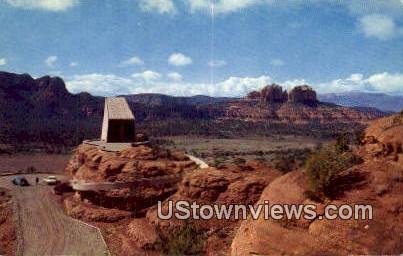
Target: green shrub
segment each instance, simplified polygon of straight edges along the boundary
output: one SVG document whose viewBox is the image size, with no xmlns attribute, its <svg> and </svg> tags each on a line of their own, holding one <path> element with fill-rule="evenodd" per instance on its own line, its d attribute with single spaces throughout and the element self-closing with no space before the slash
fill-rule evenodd
<svg viewBox="0 0 403 256">
<path fill-rule="evenodd" d="M 327 146 L 312 154 L 306 162 L 306 170 L 309 182 L 310 187 L 310 191 L 316 195 L 316 197 L 329 197 L 330 187 L 332 181 L 335 177 L 335 175 L 350 168 L 351 167 L 361 162 L 361 159 L 353 154 L 354 153 L 348 151 L 344 152 L 340 152 L 340 147 L 336 145 Z"/>
<path fill-rule="evenodd" d="M 348 133 L 345 133 L 338 135 L 336 139 L 335 150 L 340 153 L 343 152 L 345 152 L 349 150 L 349 135 Z"/>
<path fill-rule="evenodd" d="M 272 167 L 279 171 L 283 173 L 286 173 L 290 171 L 300 169 L 298 168 L 302 167 L 305 162 L 311 151 L 310 149 L 290 149 L 281 151 L 275 153 L 272 162 Z"/>
<path fill-rule="evenodd" d="M 273 160 L 273 164 L 272 164 L 275 169 L 283 173 L 286 173 L 290 171 L 294 168 L 295 162 L 295 160 L 293 156 L 286 155 L 282 155 L 282 156 L 277 157 Z"/>
<path fill-rule="evenodd" d="M 203 251 L 204 244 L 207 237 L 205 233 L 198 231 L 194 225 L 190 222 L 186 222 L 183 226 L 172 232 L 166 237 L 162 239 L 161 248 L 163 252 L 167 255 L 202 255 Z"/>
</svg>

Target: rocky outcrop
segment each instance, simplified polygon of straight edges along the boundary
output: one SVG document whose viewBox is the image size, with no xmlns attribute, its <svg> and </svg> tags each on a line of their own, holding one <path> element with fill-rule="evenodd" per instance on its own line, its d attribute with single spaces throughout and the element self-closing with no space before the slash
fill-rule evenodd
<svg viewBox="0 0 403 256">
<path fill-rule="evenodd" d="M 267 103 L 281 103 L 287 101 L 287 92 L 282 90 L 284 89 L 280 86 L 276 84 L 272 84 L 272 85 L 264 87 L 261 91 L 261 96 L 264 102 Z"/>
<path fill-rule="evenodd" d="M 327 104 L 319 102 L 315 104 L 306 104 L 289 102 L 272 104 L 263 106 L 259 101 L 243 100 L 228 103 L 226 114 L 224 118 L 225 120 L 234 119 L 252 121 L 268 121 L 272 124 L 282 124 L 295 125 L 296 127 L 301 124 L 314 125 L 312 124 L 331 125 L 337 125 L 348 124 L 351 128 L 351 123 L 360 124 L 366 124 L 370 121 L 377 118 L 383 117 L 384 113 L 377 111 L 370 111 L 366 112 L 351 108 Z"/>
<path fill-rule="evenodd" d="M 175 192 L 177 180 L 172 178 L 172 182 L 158 182 L 166 177 L 178 177 L 197 168 L 197 165 L 181 152 L 173 152 L 150 146 L 142 145 L 125 149 L 118 152 L 112 152 L 104 151 L 93 145 L 86 144 L 82 144 L 75 151 L 65 171 L 75 180 L 94 183 L 111 182 L 125 183 L 129 184 L 127 187 L 118 188 L 107 191 L 77 191 L 78 195 L 77 199 L 84 202 L 110 209 L 114 208 L 126 211 L 141 215 L 143 210 L 155 204 L 159 200 L 163 200 Z M 140 182 L 134 183 L 139 180 L 145 180 L 145 182 Z M 134 186 L 129 186 L 132 181 Z"/>
<path fill-rule="evenodd" d="M 310 86 L 306 85 L 297 86 L 288 93 L 279 85 L 273 84 L 265 87 L 260 91 L 253 91 L 248 94 L 246 99 L 228 102 L 226 108 L 226 118 L 256 121 L 261 121 L 268 120 L 273 123 L 284 123 L 297 125 L 302 124 L 325 124 L 364 123 L 377 118 L 385 116 L 382 112 L 371 109 L 357 109 L 319 102 L 315 91 Z"/>
<path fill-rule="evenodd" d="M 310 86 L 306 85 L 301 85 L 303 86 L 297 86 L 292 89 L 288 95 L 288 98 L 289 102 L 296 103 L 300 103 L 312 106 L 316 105 L 318 102 L 317 98 L 316 93 Z"/>
<path fill-rule="evenodd" d="M 394 157 L 390 158 L 397 151 L 375 154 L 366 147 L 370 145 L 388 145 L 388 143 L 402 143 L 403 124 L 400 116 L 389 117 L 375 121 L 366 131 L 366 138 L 363 145 L 357 151 L 365 161 L 361 164 L 337 175 L 339 189 L 343 188 L 340 195 L 323 203 L 314 202 L 307 198 L 304 192 L 308 190 L 305 174 L 301 171 L 294 171 L 278 178 L 268 185 L 262 193 L 258 203 L 266 201 L 283 205 L 296 204 L 316 204 L 317 213 L 322 216 L 325 205 L 333 204 L 339 206 L 343 204 L 355 205 L 360 204 L 366 205 L 370 204 L 373 208 L 373 219 L 355 219 L 343 220 L 339 218 L 332 220 L 322 219 L 318 217 L 313 220 L 294 218 L 290 220 L 275 220 L 270 217 L 268 221 L 261 216 L 256 220 L 250 219 L 243 221 L 231 245 L 231 255 L 246 255 L 252 252 L 261 255 L 335 255 L 358 254 L 399 254 L 403 249 L 401 242 L 401 235 L 403 228 L 401 221 L 403 217 L 401 194 L 403 187 L 403 163 Z M 402 154 L 397 152 L 399 160 Z M 380 148 L 388 148 L 388 146 L 380 146 Z"/>
<path fill-rule="evenodd" d="M 261 193 L 270 182 L 280 175 L 278 172 L 263 164 L 255 162 L 248 162 L 243 166 L 230 165 L 222 169 L 211 168 L 193 172 L 187 174 L 179 185 L 177 192 L 162 203 L 162 212 L 167 214 L 169 201 L 176 202 L 180 200 L 185 200 L 189 202 L 196 202 L 201 205 L 206 204 L 216 204 L 220 205 L 241 204 L 245 205 L 256 203 Z M 216 253 L 218 251 L 227 251 L 229 247 L 231 239 L 231 233 L 236 229 L 238 221 L 234 220 L 218 220 L 216 217 L 209 220 L 191 220 L 198 229 L 210 234 L 205 245 L 207 255 Z M 156 206 L 147 211 L 146 217 L 149 222 L 159 230 L 163 235 L 169 234 L 187 223 L 174 217 L 169 220 L 163 220 L 158 218 Z"/>
<path fill-rule="evenodd" d="M 228 165 L 220 169 L 213 168 L 201 169 L 195 169 L 195 164 L 180 152 L 172 152 L 158 148 L 146 146 L 139 146 L 116 152 L 106 152 L 98 149 L 94 146 L 84 144 L 77 148 L 66 170 L 75 179 L 100 182 L 107 181 L 118 182 L 143 178 L 155 178 L 170 174 L 182 174 L 182 179 L 172 186 L 138 186 L 134 188 L 116 189 L 108 192 L 78 191 L 75 195 L 64 200 L 64 205 L 68 214 L 74 217 L 89 221 L 103 223 L 113 223 L 113 229 L 109 229 L 107 239 L 113 240 L 114 247 L 117 243 L 118 250 L 128 255 L 137 255 L 147 253 L 158 253 L 162 242 L 187 223 L 174 218 L 168 220 L 159 219 L 157 213 L 157 201 L 161 201 L 164 212 L 171 199 L 174 203 L 179 200 L 195 201 L 201 204 L 252 204 L 256 202 L 264 188 L 280 174 L 261 162 L 247 162 L 239 166 L 233 165 Z M 232 238 L 231 233 L 238 225 L 236 220 L 219 220 L 214 219 L 206 221 L 194 221 L 195 229 L 199 232 L 203 232 L 207 235 L 205 251 L 209 253 L 228 250 Z M 123 222 L 128 228 L 120 228 Z"/>
<path fill-rule="evenodd" d="M 399 163 L 403 165 L 403 114 L 394 115 L 374 121 L 366 130 L 365 136 L 363 141 L 364 145 L 362 149 L 365 153 L 365 155 L 371 158 L 382 158 L 386 157 Z"/>
<path fill-rule="evenodd" d="M 247 98 L 250 99 L 257 99 L 267 104 L 274 103 L 282 103 L 286 101 L 287 101 L 288 96 L 286 91 L 280 86 L 276 84 L 271 84 L 273 85 L 268 85 L 263 88 L 262 90 L 258 91 L 253 91 L 249 93 L 248 92 Z"/>
</svg>

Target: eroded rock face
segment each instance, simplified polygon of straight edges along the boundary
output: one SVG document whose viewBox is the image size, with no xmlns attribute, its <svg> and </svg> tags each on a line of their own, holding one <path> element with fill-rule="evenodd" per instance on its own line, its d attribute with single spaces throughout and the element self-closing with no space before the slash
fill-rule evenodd
<svg viewBox="0 0 403 256">
<path fill-rule="evenodd" d="M 279 85 L 275 84 L 271 84 L 273 85 L 268 85 L 263 88 L 262 90 L 258 91 L 254 91 L 250 92 L 247 96 L 248 99 L 257 99 L 265 103 L 281 103 L 287 101 L 288 96 L 286 91 Z"/>
<path fill-rule="evenodd" d="M 175 202 L 185 200 L 191 203 L 196 202 L 201 205 L 208 204 L 228 205 L 231 204 L 254 204 L 258 199 L 261 193 L 268 184 L 281 174 L 264 165 L 251 162 L 247 162 L 248 170 L 235 166 L 229 166 L 223 169 L 210 168 L 192 172 L 186 175 L 179 185 L 177 192 L 162 203 L 162 212 L 166 214 L 168 211 L 169 201 Z M 224 252 L 228 250 L 232 237 L 232 233 L 238 224 L 238 221 L 233 220 L 220 220 L 214 218 L 209 220 L 193 220 L 197 229 L 206 231 L 212 235 L 208 237 L 205 247 L 207 256 L 219 252 Z M 146 217 L 149 222 L 164 234 L 168 234 L 173 231 L 184 225 L 185 222 L 174 217 L 169 220 L 163 220 L 157 217 L 157 208 L 153 207 L 147 212 Z"/>
<path fill-rule="evenodd" d="M 260 91 L 253 91 L 249 93 L 245 99 L 231 101 L 226 104 L 226 110 L 225 117 L 229 119 L 238 119 L 252 121 L 269 120 L 274 123 L 289 123 L 297 125 L 304 124 L 320 123 L 325 125 L 330 124 L 334 124 L 355 123 L 359 124 L 366 123 L 370 120 L 385 116 L 381 111 L 367 111 L 320 102 L 317 99 L 316 92 L 310 86 L 306 85 L 297 86 L 288 93 L 279 85 L 273 84 L 265 87 Z"/>
<path fill-rule="evenodd" d="M 146 252 L 158 254 L 161 243 L 175 231 L 185 225 L 185 221 L 174 218 L 167 220 L 159 219 L 157 213 L 157 202 L 161 200 L 164 213 L 167 208 L 169 199 L 175 202 L 179 200 L 195 201 L 201 204 L 229 204 L 233 203 L 246 204 L 252 204 L 256 202 L 264 188 L 280 173 L 259 162 L 248 162 L 240 166 L 231 165 L 221 169 L 212 168 L 204 169 L 195 169 L 195 164 L 180 152 L 171 152 L 144 146 L 140 146 L 115 153 L 102 151 L 93 146 L 84 144 L 78 147 L 66 170 L 74 179 L 83 179 L 87 181 L 113 181 L 134 180 L 139 177 L 147 178 L 170 174 L 182 173 L 182 179 L 173 186 L 142 187 L 119 189 L 103 192 L 77 192 L 75 196 L 65 199 L 64 204 L 68 214 L 76 218 L 103 223 L 117 223 L 113 228 L 109 229 L 107 239 L 111 239 L 116 246 L 127 255 L 140 255 Z M 228 251 L 234 231 L 239 223 L 234 220 L 193 220 L 196 229 L 209 235 L 204 249 L 207 254 L 219 251 Z M 128 228 L 123 228 L 118 223 L 124 223 Z M 133 206 L 127 209 L 127 205 Z"/>
<path fill-rule="evenodd" d="M 363 150 L 364 150 L 367 156 L 372 157 L 381 158 L 386 157 L 399 163 L 403 165 L 403 115 L 401 114 L 396 115 L 380 119 L 373 122 L 366 130 L 366 135 L 363 142 L 364 144 Z"/>
<path fill-rule="evenodd" d="M 296 103 L 300 103 L 308 105 L 316 105 L 318 102 L 316 93 L 311 87 L 306 85 L 301 85 L 303 86 L 298 86 L 293 88 L 288 95 L 288 100 L 291 102 Z"/>
<path fill-rule="evenodd" d="M 262 97 L 264 102 L 268 103 L 277 102 L 283 102 L 287 101 L 287 92 L 282 90 L 284 89 L 280 86 L 276 84 L 272 84 L 272 85 L 266 87 L 262 89 L 261 94 Z"/>
<path fill-rule="evenodd" d="M 99 183 L 106 182 L 120 182 L 126 183 L 135 182 L 142 179 L 147 181 L 136 183 L 132 187 L 118 188 L 107 191 L 78 191 L 80 200 L 110 209 L 114 208 L 126 211 L 131 211 L 135 214 L 142 214 L 142 210 L 155 204 L 158 200 L 162 200 L 175 193 L 177 184 L 184 173 L 197 169 L 197 165 L 181 152 L 173 152 L 144 145 L 133 147 L 117 152 L 109 152 L 101 150 L 95 146 L 86 144 L 82 144 L 77 148 L 68 165 L 66 171 L 73 179 L 82 182 Z M 159 182 L 168 176 L 173 178 L 165 182 Z"/>
<path fill-rule="evenodd" d="M 397 154 L 399 160 L 402 154 L 395 151 L 382 151 L 388 143 L 403 143 L 403 125 L 399 116 L 393 116 L 375 121 L 367 130 L 365 143 L 358 151 L 365 161 L 361 164 L 356 166 L 337 176 L 342 193 L 336 198 L 327 200 L 326 204 L 373 205 L 373 219 L 349 220 L 342 220 L 338 218 L 334 220 L 319 219 L 309 220 L 305 218 L 288 220 L 265 220 L 262 216 L 257 220 L 250 220 L 243 221 L 231 245 L 231 255 L 247 255 L 250 251 L 260 255 L 335 255 L 358 254 L 399 254 L 403 249 L 400 239 L 403 228 L 401 221 L 403 217 L 403 203 L 401 199 L 403 172 L 403 163 L 389 156 Z M 260 203 L 267 200 L 271 203 L 286 204 L 316 204 L 318 215 L 323 215 L 325 204 L 314 202 L 307 198 L 304 193 L 308 189 L 306 177 L 302 171 L 294 171 L 276 179 L 266 187 L 259 200 Z M 374 155 L 367 147 L 377 145 L 383 153 Z"/>
</svg>

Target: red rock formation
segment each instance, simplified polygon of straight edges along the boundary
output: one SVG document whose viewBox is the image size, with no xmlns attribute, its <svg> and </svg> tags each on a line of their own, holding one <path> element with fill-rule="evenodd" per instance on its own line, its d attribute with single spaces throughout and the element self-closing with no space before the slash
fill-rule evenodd
<svg viewBox="0 0 403 256">
<path fill-rule="evenodd" d="M 85 182 L 134 182 L 137 180 L 146 178 L 150 182 L 140 183 L 132 187 L 100 192 L 86 191 L 79 191 L 79 196 L 76 200 L 83 201 L 107 208 L 115 208 L 126 211 L 129 210 L 140 215 L 142 210 L 155 204 L 159 200 L 163 200 L 176 191 L 176 182 L 154 183 L 152 181 L 168 175 L 180 175 L 195 169 L 197 167 L 195 163 L 187 158 L 183 153 L 164 150 L 143 145 L 126 149 L 119 152 L 109 152 L 101 150 L 95 146 L 86 144 L 82 144 L 77 148 L 68 165 L 66 171 L 73 179 Z M 73 204 L 70 204 L 71 208 L 73 208 Z"/>
<path fill-rule="evenodd" d="M 287 101 L 287 92 L 282 90 L 284 89 L 280 86 L 276 84 L 272 84 L 272 85 L 264 87 L 261 91 L 261 96 L 264 102 L 267 103 L 281 103 Z"/>
<path fill-rule="evenodd" d="M 343 179 L 345 183 L 344 193 L 335 199 L 330 199 L 325 203 L 338 205 L 345 204 L 371 204 L 374 209 L 374 218 L 370 220 L 342 220 L 338 218 L 334 220 L 317 219 L 311 220 L 304 219 L 280 220 L 265 220 L 261 217 L 257 220 L 247 220 L 242 223 L 232 243 L 231 250 L 231 255 L 247 255 L 250 251 L 260 255 L 335 255 L 358 254 L 399 254 L 403 249 L 400 238 L 403 230 L 403 225 L 401 221 L 403 217 L 403 204 L 401 198 L 403 171 L 403 163 L 399 161 L 403 155 L 398 147 L 391 152 L 387 151 L 374 156 L 372 151 L 366 148 L 370 145 L 388 145 L 388 143 L 402 143 L 403 122 L 400 115 L 375 121 L 367 130 L 365 143 L 359 150 L 361 156 L 365 159 L 364 163 L 354 167 L 338 175 L 341 183 Z M 301 204 L 314 203 L 305 196 L 303 192 L 308 189 L 305 174 L 301 171 L 294 171 L 274 180 L 263 192 L 259 200 L 260 204 L 268 199 L 271 203 L 288 204 Z M 324 204 L 316 203 L 319 214 L 323 214 Z M 381 150 L 389 146 L 380 146 Z M 395 153 L 397 157 L 389 158 Z"/>
<path fill-rule="evenodd" d="M 117 153 L 101 151 L 93 146 L 83 144 L 77 149 L 66 170 L 76 179 L 84 179 L 88 181 L 124 180 L 142 177 L 157 177 L 163 175 L 175 173 L 183 173 L 183 179 L 174 187 L 137 187 L 133 189 L 118 189 L 106 192 L 80 192 L 64 201 L 67 213 L 74 217 L 90 221 L 103 222 L 116 222 L 116 228 L 109 230 L 114 234 L 106 239 L 112 239 L 114 244 L 119 244 L 119 250 L 128 255 L 135 255 L 158 251 L 157 245 L 161 242 L 161 237 L 169 237 L 175 229 L 182 227 L 186 222 L 175 219 L 169 220 L 162 220 L 157 217 L 157 209 L 156 205 L 158 200 L 163 201 L 163 208 L 167 207 L 168 200 L 176 201 L 181 200 L 196 201 L 201 204 L 229 204 L 233 203 L 252 204 L 256 202 L 266 185 L 280 174 L 259 162 L 249 162 L 242 166 L 231 166 L 221 169 L 214 168 L 195 170 L 195 165 L 189 162 L 186 156 L 178 152 L 174 152 L 142 146 L 121 151 Z M 196 228 L 209 234 L 205 250 L 210 252 L 228 250 L 231 239 L 230 233 L 238 226 L 236 221 L 223 221 L 215 219 L 207 221 L 195 221 Z M 119 221 L 140 215 L 145 212 L 145 217 L 131 219 L 126 229 L 119 228 Z M 124 203 L 136 206 L 131 208 L 125 208 Z"/>
<path fill-rule="evenodd" d="M 289 94 L 288 95 L 288 100 L 291 102 L 296 103 L 300 103 L 310 105 L 315 105 L 318 101 L 316 96 L 316 92 L 309 86 L 307 85 L 303 85 L 301 86 L 297 86 L 291 90 Z"/>
</svg>

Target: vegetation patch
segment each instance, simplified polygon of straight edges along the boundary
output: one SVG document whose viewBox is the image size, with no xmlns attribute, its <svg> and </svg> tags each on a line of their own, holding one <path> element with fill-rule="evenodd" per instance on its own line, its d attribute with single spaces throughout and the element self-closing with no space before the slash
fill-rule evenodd
<svg viewBox="0 0 403 256">
<path fill-rule="evenodd" d="M 309 183 L 310 190 L 306 192 L 307 196 L 314 200 L 318 200 L 320 198 L 331 197 L 334 190 L 333 187 L 337 185 L 337 174 L 338 174 L 362 162 L 362 159 L 351 152 L 348 145 L 344 139 L 338 139 L 336 143 L 325 146 L 311 154 L 311 155 L 306 162 L 306 171 Z"/>
<path fill-rule="evenodd" d="M 202 255 L 203 251 L 204 245 L 207 239 L 207 235 L 205 232 L 198 230 L 192 222 L 187 221 L 184 225 L 174 230 L 161 238 L 161 242 L 159 246 L 162 251 L 167 255 Z"/>
</svg>

